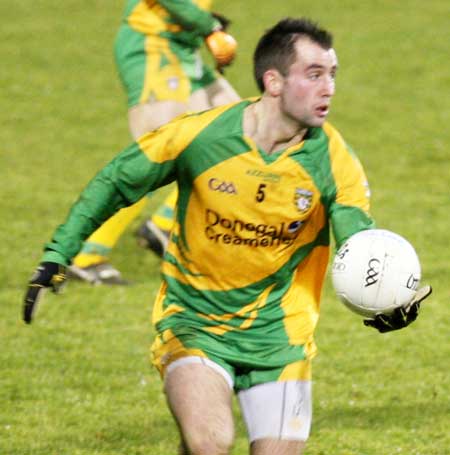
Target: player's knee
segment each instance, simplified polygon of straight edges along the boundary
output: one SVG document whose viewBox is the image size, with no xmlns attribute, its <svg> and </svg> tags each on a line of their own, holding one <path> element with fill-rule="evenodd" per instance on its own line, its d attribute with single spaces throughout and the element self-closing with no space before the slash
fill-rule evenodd
<svg viewBox="0 0 450 455">
<path fill-rule="evenodd" d="M 190 454 L 197 455 L 227 455 L 230 453 L 233 443 L 234 438 L 232 432 L 223 430 L 215 432 L 196 432 L 185 438 L 185 442 L 188 448 Z"/>
</svg>

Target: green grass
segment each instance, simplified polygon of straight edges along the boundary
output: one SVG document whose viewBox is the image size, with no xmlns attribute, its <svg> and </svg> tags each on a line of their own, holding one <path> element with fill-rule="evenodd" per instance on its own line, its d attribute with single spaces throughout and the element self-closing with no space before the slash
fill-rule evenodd
<svg viewBox="0 0 450 455">
<path fill-rule="evenodd" d="M 113 66 L 112 44 L 123 6 L 122 1 L 92 0 L 59 2 L 40 0 L 31 4 L 20 2 L 1 2 L 2 27 L 0 89 L 0 196 L 0 455 L 175 454 L 178 434 L 165 407 L 159 376 L 148 364 L 148 350 L 153 334 L 149 318 L 159 279 L 158 260 L 136 246 L 131 230 L 124 235 L 113 255 L 114 262 L 135 285 L 128 288 L 91 287 L 70 282 L 63 296 L 47 295 L 35 324 L 29 328 L 20 321 L 21 302 L 25 285 L 41 255 L 42 248 L 76 196 L 96 170 L 129 142 L 124 96 Z M 320 352 L 314 364 L 314 420 L 306 455 L 445 455 L 450 449 L 449 425 L 449 276 L 450 174 L 448 168 L 450 70 L 448 60 L 448 3 L 441 0 L 392 2 L 387 0 L 359 1 L 286 2 L 221 0 L 215 6 L 233 19 L 232 31 L 240 43 L 239 59 L 226 75 L 244 97 L 257 93 L 251 77 L 251 52 L 260 33 L 282 16 L 309 15 L 334 31 L 340 67 L 331 118 L 358 153 L 365 166 L 373 191 L 372 211 L 380 226 L 403 234 L 414 244 L 422 260 L 424 281 L 432 284 L 435 291 L 412 328 L 383 336 L 363 326 L 360 319 L 338 303 L 327 281 L 317 337 Z M 236 408 L 237 436 L 234 455 L 246 454 L 246 433 Z M 157 203 L 159 196 L 149 205 L 147 214 Z"/>
</svg>

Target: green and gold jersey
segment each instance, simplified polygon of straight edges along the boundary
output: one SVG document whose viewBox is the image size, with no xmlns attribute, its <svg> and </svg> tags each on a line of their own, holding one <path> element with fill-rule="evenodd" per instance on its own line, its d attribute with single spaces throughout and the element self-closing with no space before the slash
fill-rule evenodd
<svg viewBox="0 0 450 455">
<path fill-rule="evenodd" d="M 167 39 L 182 42 L 193 47 L 199 47 L 202 42 L 202 38 L 210 33 L 218 23 L 213 17 L 209 11 L 211 6 L 212 0 L 128 0 L 125 9 L 123 22 L 128 25 L 133 29 L 147 35 L 160 36 Z"/>
<path fill-rule="evenodd" d="M 192 338 L 192 330 L 206 334 L 213 339 L 226 339 L 228 345 L 240 346 L 238 351 L 261 352 L 265 357 L 272 347 L 288 346 L 297 348 L 287 352 L 282 361 L 286 363 L 302 358 L 304 345 L 311 346 L 313 332 L 318 319 L 320 296 L 329 258 L 331 226 L 338 246 L 353 233 L 374 226 L 370 217 L 367 181 L 361 166 L 340 135 L 330 124 L 309 130 L 304 141 L 269 156 L 242 132 L 243 111 L 253 100 L 245 100 L 238 103 L 180 117 L 157 130 L 145 135 L 110 162 L 91 182 L 73 207 L 66 223 L 58 228 L 52 241 L 48 244 L 44 260 L 66 263 L 78 252 L 85 238 L 118 209 L 137 201 L 150 191 L 176 180 L 180 189 L 176 221 L 162 266 L 163 284 L 153 312 L 153 320 L 159 332 L 185 333 Z"/>
</svg>

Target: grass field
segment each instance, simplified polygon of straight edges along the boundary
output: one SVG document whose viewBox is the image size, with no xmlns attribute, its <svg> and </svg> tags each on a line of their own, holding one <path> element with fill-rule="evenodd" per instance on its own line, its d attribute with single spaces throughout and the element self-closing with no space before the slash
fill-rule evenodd
<svg viewBox="0 0 450 455">
<path fill-rule="evenodd" d="M 112 44 L 123 6 L 122 0 L 37 1 L 33 2 L 1 2 L 0 139 L 0 455 L 175 455 L 178 436 L 163 400 L 160 380 L 148 362 L 148 347 L 154 335 L 149 321 L 152 302 L 159 283 L 158 260 L 136 246 L 131 230 L 124 235 L 113 255 L 113 261 L 135 285 L 125 288 L 94 287 L 70 282 L 63 296 L 47 295 L 34 326 L 28 327 L 19 320 L 24 286 L 40 259 L 42 248 L 78 194 L 96 170 L 129 142 L 124 95 L 113 66 Z M 450 413 L 449 265 L 450 185 L 449 159 L 450 87 L 448 2 L 442 0 L 307 1 L 219 0 L 215 8 L 234 19 L 231 30 L 240 43 L 239 59 L 226 75 L 244 97 L 257 94 L 251 75 L 251 54 L 259 34 L 282 16 L 309 15 L 334 31 L 340 68 L 331 118 L 359 154 L 371 182 L 373 213 L 379 225 L 405 235 L 416 247 L 423 265 L 423 281 L 433 284 L 434 291 L 416 323 L 405 331 L 383 335 L 362 326 L 361 320 L 338 303 L 327 281 L 317 339 L 320 352 L 314 364 L 314 420 L 306 455 L 445 455 L 450 453 L 449 417 Z M 237 438 L 233 455 L 246 454 L 246 432 L 236 409 Z M 155 206 L 160 195 L 150 202 L 147 213 Z"/>
</svg>

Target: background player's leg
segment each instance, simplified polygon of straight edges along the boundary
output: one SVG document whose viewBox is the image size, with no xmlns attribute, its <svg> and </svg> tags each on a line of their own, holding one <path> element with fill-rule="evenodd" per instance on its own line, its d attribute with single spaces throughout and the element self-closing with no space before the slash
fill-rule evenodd
<svg viewBox="0 0 450 455">
<path fill-rule="evenodd" d="M 189 102 L 189 109 L 195 111 L 202 110 L 223 105 L 230 103 L 239 101 L 241 98 L 226 79 L 221 76 L 212 83 L 204 88 L 196 91 L 192 93 Z"/>
<path fill-rule="evenodd" d="M 111 265 L 108 261 L 110 252 L 114 248 L 123 232 L 126 228 L 142 211 L 146 203 L 146 198 L 143 199 L 129 207 L 122 209 L 104 223 L 86 240 L 81 251 L 73 260 L 73 264 L 69 269 L 69 276 L 86 281 L 92 284 L 117 284 L 122 285 L 128 283 L 123 278 L 120 272 Z"/>
<path fill-rule="evenodd" d="M 187 109 L 187 104 L 181 102 L 170 100 L 163 101 L 150 101 L 146 103 L 136 105 L 130 108 L 128 112 L 129 128 L 133 138 L 135 140 L 144 134 L 157 128 L 167 123 L 175 117 L 184 113 Z"/>
<path fill-rule="evenodd" d="M 146 220 L 140 227 L 137 232 L 138 242 L 143 248 L 148 248 L 161 257 L 162 257 L 167 247 L 170 233 L 173 226 L 176 206 L 178 197 L 178 190 L 176 186 L 164 200 L 162 204 L 159 206 L 150 219 Z"/>
</svg>

